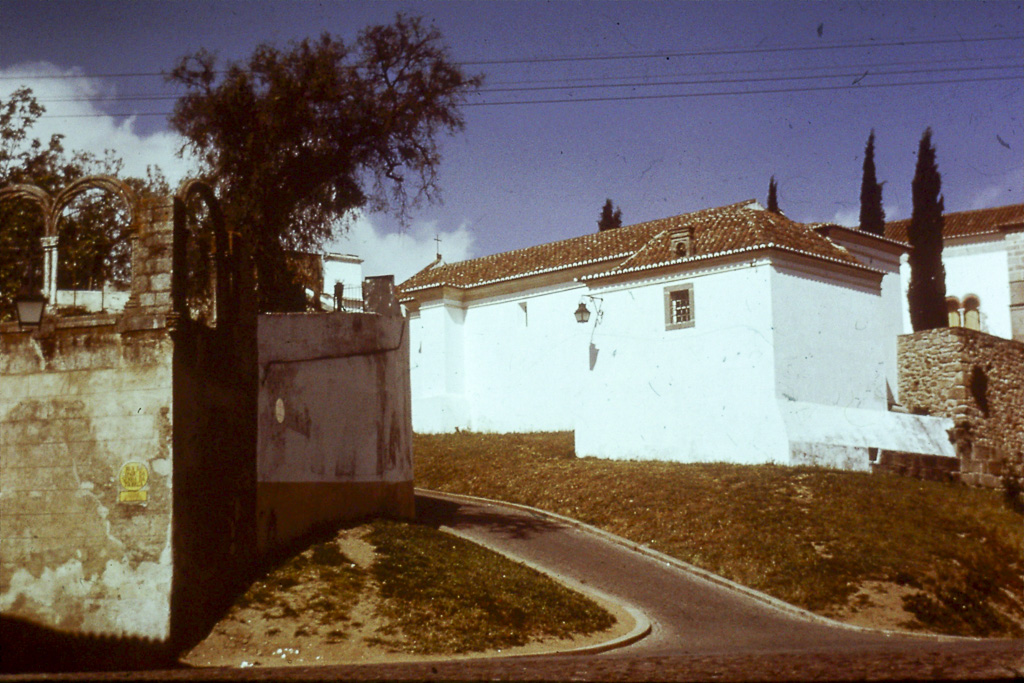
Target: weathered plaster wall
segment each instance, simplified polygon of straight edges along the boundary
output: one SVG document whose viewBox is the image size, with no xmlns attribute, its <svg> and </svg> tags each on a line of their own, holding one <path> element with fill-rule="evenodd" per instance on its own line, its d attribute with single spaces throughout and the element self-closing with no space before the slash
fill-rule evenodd
<svg viewBox="0 0 1024 683">
<path fill-rule="evenodd" d="M 5 330 L 0 336 L 0 611 L 71 632 L 126 634 L 164 640 L 170 633 L 172 470 L 171 460 L 172 346 L 165 330 L 119 333 L 111 322 L 90 327 L 83 319 L 80 327 L 63 326 L 38 336 Z M 121 473 L 128 463 L 148 474 L 144 486 Z"/>
<path fill-rule="evenodd" d="M 155 201 L 136 207 L 139 232 L 133 245 L 133 291 L 123 314 L 47 319 L 37 332 L 21 332 L 14 323 L 0 326 L 0 612 L 68 632 L 120 634 L 165 640 L 171 633 L 172 531 L 172 343 L 165 323 L 170 301 L 170 279 L 155 273 L 171 251 L 171 201 Z"/>
<path fill-rule="evenodd" d="M 322 524 L 379 514 L 403 517 L 413 516 L 413 474 L 408 325 L 405 318 L 367 313 L 329 313 L 325 314 L 269 314 L 258 318 L 259 382 L 258 413 L 258 496 L 259 548 L 270 552 Z"/>
<path fill-rule="evenodd" d="M 997 486 L 1003 474 L 1016 473 L 1019 477 L 1024 460 L 1024 344 L 963 328 L 944 328 L 900 336 L 899 342 L 901 394 L 905 405 L 912 411 L 953 418 L 962 480 L 968 483 Z"/>
</svg>

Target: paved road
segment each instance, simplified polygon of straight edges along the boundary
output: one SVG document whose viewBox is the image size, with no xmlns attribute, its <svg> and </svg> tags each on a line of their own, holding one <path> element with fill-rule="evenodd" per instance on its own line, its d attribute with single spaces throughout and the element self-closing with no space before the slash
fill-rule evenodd
<svg viewBox="0 0 1024 683">
<path fill-rule="evenodd" d="M 257 669 L 179 669 L 158 671 L 27 676 L 23 679 L 195 681 L 200 680 L 484 680 L 719 681 L 1001 679 L 1024 677 L 1024 641 L 958 639 L 887 634 L 848 628 L 798 613 L 713 581 L 552 516 L 489 502 L 476 502 L 419 491 L 417 495 L 418 515 L 426 522 L 450 528 L 461 535 L 612 596 L 645 614 L 652 623 L 652 634 L 628 646 L 602 654 L 458 660 L 438 662 Z"/>
<path fill-rule="evenodd" d="M 928 650 L 971 653 L 991 647 L 1004 647 L 1009 643 L 923 636 L 896 635 L 846 627 L 785 606 L 751 591 L 747 594 L 630 548 L 628 542 L 610 540 L 610 535 L 600 535 L 545 514 L 489 502 L 420 491 L 417 496 L 418 516 L 430 523 L 449 528 L 470 539 L 596 589 L 630 605 L 648 617 L 652 624 L 652 635 L 614 652 L 614 656 L 729 655 L 828 652 L 908 652 Z M 1024 644 L 1018 641 L 1008 644 L 1024 653 Z"/>
</svg>

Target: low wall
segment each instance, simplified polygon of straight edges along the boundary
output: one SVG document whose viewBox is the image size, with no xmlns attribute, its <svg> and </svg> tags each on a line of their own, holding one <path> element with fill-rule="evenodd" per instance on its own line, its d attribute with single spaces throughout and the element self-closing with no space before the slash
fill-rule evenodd
<svg viewBox="0 0 1024 683">
<path fill-rule="evenodd" d="M 340 312 L 319 314 L 271 314 L 258 317 L 259 392 L 258 397 L 258 471 L 257 502 L 260 552 L 272 552 L 322 525 L 374 515 L 411 518 L 414 513 L 409 372 L 408 323 L 404 318 L 391 315 Z"/>
<path fill-rule="evenodd" d="M 956 446 L 961 482 L 992 487 L 1000 486 L 1003 476 L 1024 476 L 1024 344 L 964 328 L 943 328 L 900 336 L 898 341 L 900 394 L 902 403 L 912 412 L 953 418 L 954 426 L 951 435 Z"/>
</svg>

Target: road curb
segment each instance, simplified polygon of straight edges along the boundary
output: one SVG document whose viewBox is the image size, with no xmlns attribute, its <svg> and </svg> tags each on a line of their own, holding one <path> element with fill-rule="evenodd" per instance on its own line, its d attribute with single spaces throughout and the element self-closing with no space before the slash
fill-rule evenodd
<svg viewBox="0 0 1024 683">
<path fill-rule="evenodd" d="M 567 516 L 521 504 L 484 498 L 476 496 L 437 491 L 416 487 L 415 494 L 455 501 L 462 501 L 508 507 L 520 510 L 539 517 L 553 519 L 572 527 L 591 534 L 659 561 L 711 583 L 740 594 L 786 614 L 832 627 L 860 632 L 943 641 L 968 640 L 985 640 L 976 638 L 939 635 L 871 628 L 849 624 L 816 614 L 785 602 L 779 599 L 655 550 Z"/>
</svg>

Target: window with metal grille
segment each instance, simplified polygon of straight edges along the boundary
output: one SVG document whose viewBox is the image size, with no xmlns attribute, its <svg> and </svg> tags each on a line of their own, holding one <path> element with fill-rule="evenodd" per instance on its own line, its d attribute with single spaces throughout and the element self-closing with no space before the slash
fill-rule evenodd
<svg viewBox="0 0 1024 683">
<path fill-rule="evenodd" d="M 665 321 L 667 330 L 677 329 L 694 326 L 693 286 L 688 284 L 666 288 L 665 293 Z"/>
</svg>

